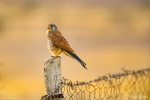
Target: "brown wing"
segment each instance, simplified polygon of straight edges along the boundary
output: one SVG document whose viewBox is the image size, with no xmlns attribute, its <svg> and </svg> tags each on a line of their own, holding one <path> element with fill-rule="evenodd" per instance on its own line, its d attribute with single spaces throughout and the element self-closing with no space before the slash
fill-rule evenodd
<svg viewBox="0 0 150 100">
<path fill-rule="evenodd" d="M 74 53 L 74 51 L 70 46 L 68 43 L 68 42 L 59 31 L 57 31 L 53 33 L 50 38 L 53 43 L 57 46 L 63 49 L 68 50 L 73 53 Z"/>
</svg>

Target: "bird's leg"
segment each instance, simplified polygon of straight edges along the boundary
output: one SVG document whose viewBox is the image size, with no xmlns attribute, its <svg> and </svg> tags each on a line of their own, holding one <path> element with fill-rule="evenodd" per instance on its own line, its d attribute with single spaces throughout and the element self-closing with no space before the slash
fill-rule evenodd
<svg viewBox="0 0 150 100">
<path fill-rule="evenodd" d="M 57 56 L 57 58 L 62 58 L 59 56 Z"/>
<path fill-rule="evenodd" d="M 60 58 L 60 56 L 51 56 L 54 58 Z"/>
</svg>

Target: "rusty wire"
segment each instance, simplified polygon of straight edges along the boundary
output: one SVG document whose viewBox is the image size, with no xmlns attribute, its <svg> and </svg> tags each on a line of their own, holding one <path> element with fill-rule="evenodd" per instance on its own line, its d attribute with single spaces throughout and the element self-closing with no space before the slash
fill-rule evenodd
<svg viewBox="0 0 150 100">
<path fill-rule="evenodd" d="M 63 77 L 62 80 L 62 81 L 59 86 L 43 99 L 41 100 L 150 100 L 150 68 L 138 70 L 134 71 L 135 70 L 125 70 L 123 67 L 123 72 L 121 73 L 114 74 L 110 74 L 103 76 L 101 76 L 93 80 L 91 80 L 87 82 L 78 82 L 80 81 L 73 82 Z M 54 96 L 58 89 L 60 89 L 61 87 L 62 92 L 62 96 Z"/>
</svg>

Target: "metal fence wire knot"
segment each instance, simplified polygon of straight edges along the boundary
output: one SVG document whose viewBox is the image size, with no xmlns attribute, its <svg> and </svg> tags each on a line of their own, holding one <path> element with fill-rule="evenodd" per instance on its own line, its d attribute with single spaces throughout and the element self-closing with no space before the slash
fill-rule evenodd
<svg viewBox="0 0 150 100">
<path fill-rule="evenodd" d="M 150 100 L 150 68 L 138 70 L 125 70 L 123 67 L 123 73 L 111 74 L 110 73 L 104 76 L 101 76 L 93 80 L 91 80 L 87 82 L 78 82 L 80 81 L 73 82 L 70 80 L 63 77 L 62 78 L 61 85 L 57 86 L 57 88 L 50 93 L 46 98 L 51 97 L 55 97 L 53 96 L 56 91 L 57 89 L 57 91 L 61 88 L 63 96 L 63 98 L 57 99 L 58 98 L 46 99 L 42 99 L 45 100 Z M 54 78 L 57 79 L 57 77 Z"/>
</svg>

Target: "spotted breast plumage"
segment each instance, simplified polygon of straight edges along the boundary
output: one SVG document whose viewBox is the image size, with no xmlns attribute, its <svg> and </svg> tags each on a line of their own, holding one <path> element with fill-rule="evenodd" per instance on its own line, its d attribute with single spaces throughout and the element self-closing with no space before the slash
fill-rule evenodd
<svg viewBox="0 0 150 100">
<path fill-rule="evenodd" d="M 63 36 L 59 30 L 58 30 L 56 25 L 54 24 L 49 24 L 47 28 L 46 34 L 48 39 L 48 48 L 51 53 L 53 57 L 59 57 L 62 52 L 66 55 L 78 61 L 83 67 L 87 69 L 85 66 L 87 65 L 76 55 L 74 51 L 70 46 L 68 42 Z"/>
</svg>

